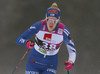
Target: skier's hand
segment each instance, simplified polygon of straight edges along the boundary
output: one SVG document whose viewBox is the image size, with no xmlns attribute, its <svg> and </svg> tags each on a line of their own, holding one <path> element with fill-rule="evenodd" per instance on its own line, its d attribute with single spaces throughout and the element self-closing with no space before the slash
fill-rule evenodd
<svg viewBox="0 0 100 74">
<path fill-rule="evenodd" d="M 27 42 L 26 40 L 26 45 L 28 49 L 32 49 L 34 46 L 34 42 L 30 40 L 28 40 Z"/>
<path fill-rule="evenodd" d="M 72 62 L 70 62 L 66 61 L 65 64 L 65 69 L 68 70 L 72 69 L 73 67 L 73 66 Z"/>
</svg>

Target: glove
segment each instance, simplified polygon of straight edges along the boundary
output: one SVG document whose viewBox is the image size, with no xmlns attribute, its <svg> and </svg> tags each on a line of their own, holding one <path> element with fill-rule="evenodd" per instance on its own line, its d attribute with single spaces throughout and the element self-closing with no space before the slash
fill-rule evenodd
<svg viewBox="0 0 100 74">
<path fill-rule="evenodd" d="M 28 49 L 32 49 L 34 46 L 34 42 L 30 40 L 28 40 L 27 42 L 26 40 L 26 45 Z"/>
<path fill-rule="evenodd" d="M 66 61 L 65 64 L 65 69 L 68 70 L 72 69 L 73 68 L 73 64 L 70 62 Z"/>
</svg>

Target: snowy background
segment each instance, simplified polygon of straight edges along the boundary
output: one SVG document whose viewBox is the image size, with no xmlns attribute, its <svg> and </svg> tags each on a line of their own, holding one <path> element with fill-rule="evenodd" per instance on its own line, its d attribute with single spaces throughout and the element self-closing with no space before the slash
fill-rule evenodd
<svg viewBox="0 0 100 74">
<path fill-rule="evenodd" d="M 71 33 L 71 35 L 74 41 L 77 52 L 77 58 L 73 69 L 71 71 L 70 69 L 70 74 L 100 74 L 100 0 L 0 0 L 0 74 L 11 74 L 13 70 L 20 60 L 21 58 L 24 54 L 27 49 L 25 46 L 18 46 L 15 42 L 16 38 L 31 26 L 32 24 L 45 18 L 46 11 L 48 7 L 50 7 L 53 2 L 56 2 L 61 10 L 61 20 L 66 26 Z M 59 52 L 59 63 L 58 67 L 57 74 L 67 74 L 66 70 L 64 68 L 64 63 L 68 58 L 68 53 L 65 44 L 63 43 L 62 47 Z M 27 55 L 20 66 L 19 67 L 16 71 L 15 74 L 24 74 L 25 70 L 25 66 L 27 61 L 28 55 Z M 34 36 L 33 39 L 34 41 Z"/>
</svg>

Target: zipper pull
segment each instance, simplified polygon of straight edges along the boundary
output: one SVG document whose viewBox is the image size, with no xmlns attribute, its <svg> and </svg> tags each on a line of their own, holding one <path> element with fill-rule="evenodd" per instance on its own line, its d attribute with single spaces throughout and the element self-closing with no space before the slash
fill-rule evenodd
<svg viewBox="0 0 100 74">
<path fill-rule="evenodd" d="M 46 55 L 44 55 L 44 58 L 46 58 Z"/>
</svg>

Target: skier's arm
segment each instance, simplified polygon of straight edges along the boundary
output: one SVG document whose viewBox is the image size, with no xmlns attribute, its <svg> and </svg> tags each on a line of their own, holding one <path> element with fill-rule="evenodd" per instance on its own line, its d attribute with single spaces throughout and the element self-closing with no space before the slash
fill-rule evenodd
<svg viewBox="0 0 100 74">
<path fill-rule="evenodd" d="M 41 21 L 38 22 L 34 24 L 27 30 L 16 39 L 16 43 L 19 45 L 25 45 L 25 43 L 27 40 L 28 39 L 32 36 L 38 32 L 41 26 Z"/>
<path fill-rule="evenodd" d="M 70 34 L 66 27 L 65 26 L 63 37 L 64 35 L 64 41 L 66 45 L 69 55 L 68 63 L 69 62 L 74 63 L 76 59 L 76 50 L 74 44 L 74 42 L 73 42 Z"/>
</svg>

